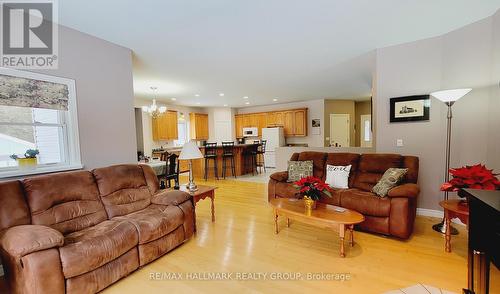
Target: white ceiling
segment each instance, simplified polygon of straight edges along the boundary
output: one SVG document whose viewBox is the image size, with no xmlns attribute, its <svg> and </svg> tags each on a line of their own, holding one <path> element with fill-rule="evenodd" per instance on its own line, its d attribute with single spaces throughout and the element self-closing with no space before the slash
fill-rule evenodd
<svg viewBox="0 0 500 294">
<path fill-rule="evenodd" d="M 59 0 L 59 23 L 132 49 L 134 53 L 134 90 L 137 98 L 152 98 L 151 86 L 157 86 L 159 98 L 164 101 L 176 98 L 175 103 L 182 105 L 242 107 L 269 104 L 275 97 L 280 102 L 327 98 L 343 98 L 369 96 L 375 57 L 373 49 L 440 35 L 491 15 L 500 7 L 500 0 L 334 0 L 142 0 Z"/>
</svg>

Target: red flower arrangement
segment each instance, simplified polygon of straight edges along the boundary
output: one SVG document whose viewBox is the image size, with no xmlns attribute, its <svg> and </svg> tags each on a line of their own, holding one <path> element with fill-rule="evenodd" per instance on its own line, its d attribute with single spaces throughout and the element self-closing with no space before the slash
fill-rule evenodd
<svg viewBox="0 0 500 294">
<path fill-rule="evenodd" d="M 478 164 L 477 165 L 461 167 L 462 168 L 453 168 L 449 170 L 449 171 L 453 177 L 449 182 L 443 183 L 441 187 L 441 191 L 457 191 L 462 188 L 467 188 L 487 190 L 493 190 L 500 189 L 500 182 L 496 176 L 498 174 L 493 174 L 493 170 L 488 170 L 484 165 Z"/>
<path fill-rule="evenodd" d="M 332 197 L 331 192 L 332 190 L 330 186 L 320 179 L 312 176 L 308 176 L 300 179 L 299 181 L 294 182 L 294 186 L 298 189 L 300 193 L 308 197 L 312 200 L 318 201 L 321 197 L 321 193 L 324 193 L 327 197 Z"/>
</svg>

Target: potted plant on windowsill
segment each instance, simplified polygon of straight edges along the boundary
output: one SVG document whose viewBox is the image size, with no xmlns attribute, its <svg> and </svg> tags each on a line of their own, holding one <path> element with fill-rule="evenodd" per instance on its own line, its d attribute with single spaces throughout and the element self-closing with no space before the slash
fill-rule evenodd
<svg viewBox="0 0 500 294">
<path fill-rule="evenodd" d="M 492 170 L 487 169 L 486 166 L 479 164 L 471 166 L 466 166 L 459 168 L 451 168 L 449 171 L 453 178 L 449 181 L 442 184 L 440 189 L 441 191 L 456 192 L 463 188 L 467 188 L 485 190 L 496 190 L 500 189 L 500 182 Z M 467 202 L 466 200 L 463 202 Z"/>
<path fill-rule="evenodd" d="M 311 210 L 316 208 L 316 202 L 321 199 L 322 195 L 323 194 L 329 197 L 332 197 L 331 192 L 331 187 L 320 179 L 312 176 L 308 176 L 300 179 L 299 181 L 294 182 L 294 186 L 299 190 L 299 192 L 303 197 L 305 205 L 306 210 Z"/>
<path fill-rule="evenodd" d="M 14 154 L 9 157 L 15 160 L 16 160 L 20 169 L 34 169 L 37 165 L 37 157 L 36 157 L 39 153 L 39 149 L 29 149 L 25 152 L 24 157 L 20 157 L 15 154 Z"/>
</svg>

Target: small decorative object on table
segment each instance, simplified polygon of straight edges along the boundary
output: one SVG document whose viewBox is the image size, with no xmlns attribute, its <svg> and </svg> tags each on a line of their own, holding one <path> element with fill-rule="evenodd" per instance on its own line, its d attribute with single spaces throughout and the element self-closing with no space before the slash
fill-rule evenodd
<svg viewBox="0 0 500 294">
<path fill-rule="evenodd" d="M 312 176 L 308 176 L 301 179 L 295 182 L 294 181 L 294 186 L 298 189 L 304 200 L 306 210 L 316 209 L 316 201 L 320 200 L 323 192 L 327 197 L 332 197 L 331 192 L 331 187 L 320 179 Z"/>
<path fill-rule="evenodd" d="M 36 157 L 39 153 L 39 149 L 28 149 L 25 153 L 23 158 L 18 157 L 15 153 L 9 157 L 17 161 L 18 163 L 19 168 L 24 169 L 34 169 L 37 165 L 37 157 Z"/>
<path fill-rule="evenodd" d="M 454 168 L 448 169 L 453 178 L 447 182 L 446 182 L 441 185 L 441 191 L 456 192 L 463 188 L 467 188 L 483 190 L 496 190 L 500 189 L 500 182 L 492 170 L 487 169 L 485 165 L 477 164 L 477 165 L 461 167 L 462 168 Z"/>
</svg>

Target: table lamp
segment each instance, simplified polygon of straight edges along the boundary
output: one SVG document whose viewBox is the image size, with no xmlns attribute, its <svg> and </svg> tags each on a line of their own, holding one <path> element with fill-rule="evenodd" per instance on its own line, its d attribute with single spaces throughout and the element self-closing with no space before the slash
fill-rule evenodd
<svg viewBox="0 0 500 294">
<path fill-rule="evenodd" d="M 467 88 L 459 89 L 445 90 L 431 93 L 430 95 L 445 103 L 448 107 L 447 118 L 447 128 L 446 147 L 445 182 L 448 182 L 450 177 L 449 171 L 450 167 L 451 141 L 451 131 L 452 111 L 452 107 L 455 102 L 456 101 L 470 92 L 473 89 Z M 444 224 L 444 219 L 439 223 L 432 226 L 434 230 L 442 233 L 446 233 L 446 227 Z M 450 225 L 450 233 L 454 235 L 458 234 L 458 231 Z M 448 191 L 444 191 L 444 200 L 448 200 Z"/>
<path fill-rule="evenodd" d="M 187 186 L 187 187 L 190 192 L 194 192 L 198 190 L 197 186 L 194 182 L 194 179 L 192 167 L 192 160 L 194 159 L 198 159 L 203 158 L 203 156 L 195 141 L 191 140 L 183 146 L 179 157 L 179 160 L 189 160 L 189 182 Z"/>
</svg>

